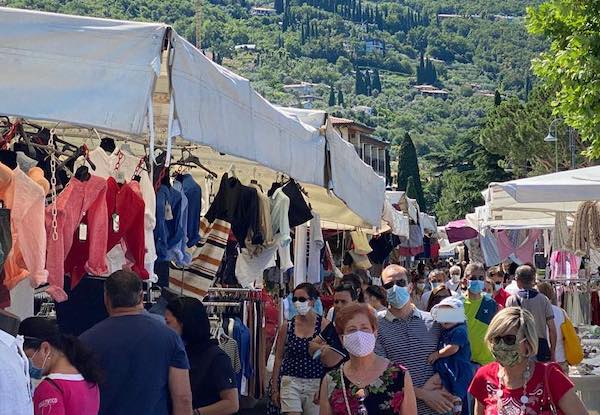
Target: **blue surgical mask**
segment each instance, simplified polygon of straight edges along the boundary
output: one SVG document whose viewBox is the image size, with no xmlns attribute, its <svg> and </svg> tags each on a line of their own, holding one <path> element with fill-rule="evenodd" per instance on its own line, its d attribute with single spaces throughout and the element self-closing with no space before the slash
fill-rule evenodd
<svg viewBox="0 0 600 415">
<path fill-rule="evenodd" d="M 438 282 L 431 282 L 432 291 L 433 290 L 434 290 L 440 286 L 442 284 Z"/>
<path fill-rule="evenodd" d="M 42 379 L 43 376 L 41 368 L 36 367 L 31 359 L 29 359 L 29 374 L 31 379 Z"/>
<path fill-rule="evenodd" d="M 468 285 L 468 290 L 474 294 L 479 294 L 483 291 L 484 287 L 485 286 L 484 281 L 478 280 L 469 280 Z"/>
<path fill-rule="evenodd" d="M 390 305 L 394 308 L 399 309 L 403 307 L 407 304 L 410 299 L 410 293 L 406 287 L 401 287 L 394 285 L 393 287 L 387 290 L 387 298 Z"/>
</svg>

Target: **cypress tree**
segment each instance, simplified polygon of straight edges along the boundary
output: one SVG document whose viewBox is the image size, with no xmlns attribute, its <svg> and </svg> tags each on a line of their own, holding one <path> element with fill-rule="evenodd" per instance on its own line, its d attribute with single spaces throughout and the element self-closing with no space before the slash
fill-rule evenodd
<svg viewBox="0 0 600 415">
<path fill-rule="evenodd" d="M 414 177 L 410 176 L 407 181 L 407 184 L 405 192 L 407 197 L 411 199 L 417 199 L 416 186 L 414 181 Z"/>
<path fill-rule="evenodd" d="M 425 69 L 424 56 L 422 52 L 420 55 L 419 65 L 417 69 L 417 83 L 419 84 L 423 84 L 426 82 L 425 77 L 426 79 Z"/>
<path fill-rule="evenodd" d="M 495 92 L 494 102 L 495 106 L 498 106 L 502 103 L 502 99 L 501 95 L 497 89 Z"/>
<path fill-rule="evenodd" d="M 336 99 L 334 90 L 332 86 L 330 86 L 330 90 L 329 99 L 328 105 L 331 107 L 336 105 Z"/>
<path fill-rule="evenodd" d="M 408 132 L 406 132 L 400 145 L 398 165 L 398 190 L 406 191 L 410 177 L 413 177 L 414 189 L 416 195 L 415 199 L 417 200 L 422 211 L 426 211 L 425 201 L 424 199 L 416 151 L 414 144 Z"/>
<path fill-rule="evenodd" d="M 380 77 L 378 69 L 374 69 L 372 84 L 372 89 L 380 92 L 382 91 L 382 87 L 380 79 Z"/>
<path fill-rule="evenodd" d="M 284 0 L 275 0 L 275 9 L 277 14 L 280 14 L 284 12 Z"/>
<path fill-rule="evenodd" d="M 365 73 L 364 80 L 365 78 L 365 91 L 364 95 L 370 96 L 372 91 L 372 84 L 370 74 L 368 69 Z"/>
<path fill-rule="evenodd" d="M 344 98 L 343 93 L 340 87 L 338 90 L 338 105 L 342 107 L 344 107 Z"/>
</svg>

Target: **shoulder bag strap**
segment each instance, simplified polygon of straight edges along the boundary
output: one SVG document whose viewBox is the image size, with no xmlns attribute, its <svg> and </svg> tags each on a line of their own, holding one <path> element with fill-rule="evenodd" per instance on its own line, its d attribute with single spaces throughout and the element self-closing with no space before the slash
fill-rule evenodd
<svg viewBox="0 0 600 415">
<path fill-rule="evenodd" d="M 555 404 L 554 405 L 552 394 L 549 385 L 548 372 L 549 368 L 548 364 L 544 364 L 544 387 L 546 399 L 546 405 L 548 409 L 552 415 L 558 415 L 558 413 Z"/>
<path fill-rule="evenodd" d="M 344 364 L 340 365 L 340 373 L 341 385 L 345 403 L 348 415 L 352 415 L 351 409 L 350 408 L 349 401 L 347 395 L 346 387 L 344 378 L 344 374 L 343 370 Z"/>
</svg>

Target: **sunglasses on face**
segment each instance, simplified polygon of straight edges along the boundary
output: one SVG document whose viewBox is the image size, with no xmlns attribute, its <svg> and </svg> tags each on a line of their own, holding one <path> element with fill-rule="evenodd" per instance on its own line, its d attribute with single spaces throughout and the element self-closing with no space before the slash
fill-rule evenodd
<svg viewBox="0 0 600 415">
<path fill-rule="evenodd" d="M 407 281 L 403 279 L 398 279 L 400 280 L 391 281 L 383 285 L 383 286 L 386 290 L 391 288 L 395 285 L 396 285 L 400 287 L 406 287 L 407 285 Z"/>
<path fill-rule="evenodd" d="M 305 297 L 294 297 L 296 296 L 292 297 L 292 302 L 299 302 L 303 303 L 309 301 L 309 299 Z"/>
<path fill-rule="evenodd" d="M 497 336 L 493 338 L 493 342 L 494 344 L 498 344 L 502 341 L 505 345 L 515 345 L 517 341 L 517 336 L 515 335 L 506 335 L 502 336 Z"/>
</svg>

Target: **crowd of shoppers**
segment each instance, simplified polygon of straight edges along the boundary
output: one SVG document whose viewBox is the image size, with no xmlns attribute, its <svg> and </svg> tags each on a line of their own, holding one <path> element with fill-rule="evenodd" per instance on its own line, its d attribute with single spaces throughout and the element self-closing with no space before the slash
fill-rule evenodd
<svg viewBox="0 0 600 415">
<path fill-rule="evenodd" d="M 536 282 L 535 269 L 531 265 L 495 267 L 486 271 L 480 262 L 448 267 L 437 265 L 432 272 L 421 266 L 413 273 L 399 265 L 390 265 L 381 272 L 381 286 L 371 285 L 367 275 L 348 274 L 328 283 L 328 293 L 334 295 L 331 310 L 322 310 L 319 289 L 309 282 L 298 285 L 291 294 L 291 318 L 281 324 L 277 336 L 270 399 L 280 413 L 338 415 L 390 414 L 411 415 L 455 414 L 496 415 L 547 414 L 582 415 L 587 413 L 567 375 L 568 369 L 560 326 L 567 316 L 556 304 L 554 289 L 548 283 Z M 114 415 L 125 414 L 226 415 L 238 412 L 239 400 L 232 363 L 212 336 L 208 315 L 201 301 L 181 296 L 168 302 L 163 320 L 144 311 L 141 281 L 134 273 L 118 270 L 105 281 L 105 304 L 110 316 L 77 338 L 63 335 L 53 320 L 35 317 L 22 321 L 17 337 L 0 330 L 0 412 L 15 414 Z M 517 290 L 504 290 L 513 283 Z M 33 391 L 31 380 L 39 383 Z"/>
</svg>

